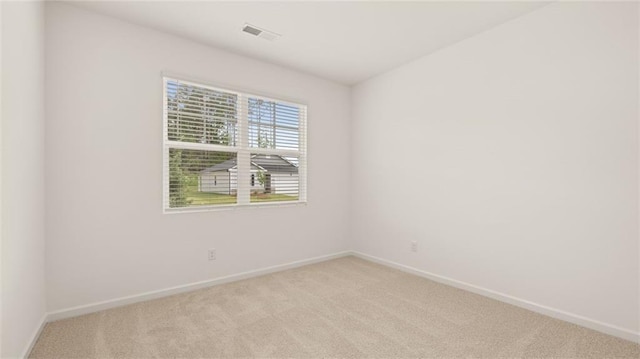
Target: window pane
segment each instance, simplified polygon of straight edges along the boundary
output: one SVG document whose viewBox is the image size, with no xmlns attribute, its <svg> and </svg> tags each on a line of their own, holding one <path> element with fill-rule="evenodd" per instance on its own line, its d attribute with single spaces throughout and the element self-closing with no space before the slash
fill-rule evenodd
<svg viewBox="0 0 640 359">
<path fill-rule="evenodd" d="M 190 85 L 171 80 L 167 80 L 166 96 L 167 100 L 167 139 L 172 141 L 235 146 L 237 134 L 238 99 L 236 94 L 213 90 L 207 88 Z"/>
<path fill-rule="evenodd" d="M 296 106 L 260 99 L 248 98 L 249 146 L 255 148 L 285 149 L 294 150 L 299 150 L 299 133 L 300 109 Z"/>
<path fill-rule="evenodd" d="M 235 153 L 178 149 L 170 148 L 169 153 L 169 177 L 167 182 L 169 187 L 169 208 L 205 206 L 236 203 L 237 189 L 237 157 Z"/>
<path fill-rule="evenodd" d="M 251 203 L 264 202 L 295 201 L 299 199 L 299 183 L 298 158 L 273 155 L 251 154 L 251 170 L 252 178 L 256 178 L 251 184 L 251 194 L 250 199 Z"/>
<path fill-rule="evenodd" d="M 163 204 L 165 209 L 193 208 L 230 205 L 262 202 L 306 201 L 306 178 L 299 178 L 300 174 L 305 175 L 306 153 L 306 106 L 218 88 L 165 77 L 164 120 L 165 131 L 164 142 L 164 164 L 163 169 L 164 187 Z M 243 171 L 238 177 L 238 154 L 243 154 L 241 164 Z M 238 133 L 243 133 L 242 142 Z M 246 152 L 255 152 L 247 156 Z"/>
</svg>

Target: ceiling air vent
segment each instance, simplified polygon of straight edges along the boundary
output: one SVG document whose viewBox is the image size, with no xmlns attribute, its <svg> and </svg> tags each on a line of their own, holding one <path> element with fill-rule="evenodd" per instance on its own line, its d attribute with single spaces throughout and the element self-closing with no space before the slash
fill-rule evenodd
<svg viewBox="0 0 640 359">
<path fill-rule="evenodd" d="M 242 31 L 243 31 L 254 36 L 256 36 L 262 38 L 266 40 L 272 41 L 280 37 L 281 35 L 271 31 L 259 28 L 253 25 L 249 24 L 245 24 L 242 29 Z"/>
</svg>

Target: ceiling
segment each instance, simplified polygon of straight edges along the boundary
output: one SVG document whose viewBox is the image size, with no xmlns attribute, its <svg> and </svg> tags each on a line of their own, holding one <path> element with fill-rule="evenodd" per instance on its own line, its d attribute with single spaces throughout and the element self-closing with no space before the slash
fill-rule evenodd
<svg viewBox="0 0 640 359">
<path fill-rule="evenodd" d="M 545 5 L 545 2 L 458 2 L 450 1 L 428 2 L 218 2 L 153 1 L 83 1 L 71 3 L 74 5 L 237 53 L 292 68 L 348 85 L 355 84 L 529 12 Z M 255 37 L 241 31 L 245 22 L 283 35 L 274 42 Z"/>
</svg>

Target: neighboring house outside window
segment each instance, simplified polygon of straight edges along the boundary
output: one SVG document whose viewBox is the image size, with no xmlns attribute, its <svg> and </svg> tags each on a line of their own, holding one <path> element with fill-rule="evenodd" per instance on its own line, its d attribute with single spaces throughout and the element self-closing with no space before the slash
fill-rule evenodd
<svg viewBox="0 0 640 359">
<path fill-rule="evenodd" d="M 188 209 L 200 209 L 281 202 L 286 203 L 306 203 L 306 106 L 289 102 L 164 77 L 164 211 L 170 212 Z"/>
</svg>

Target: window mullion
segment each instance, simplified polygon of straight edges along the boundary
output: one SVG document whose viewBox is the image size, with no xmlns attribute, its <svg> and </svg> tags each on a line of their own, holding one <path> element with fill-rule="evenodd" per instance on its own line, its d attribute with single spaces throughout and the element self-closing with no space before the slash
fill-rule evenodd
<svg viewBox="0 0 640 359">
<path fill-rule="evenodd" d="M 241 205 L 250 204 L 250 153 L 248 149 L 249 145 L 248 136 L 248 97 L 240 94 L 239 99 L 240 107 L 238 123 L 239 148 L 237 158 L 238 167 L 237 203 Z"/>
<path fill-rule="evenodd" d="M 299 189 L 299 200 L 303 202 L 307 201 L 307 131 L 307 118 L 306 107 L 300 110 L 299 119 Z"/>
</svg>

